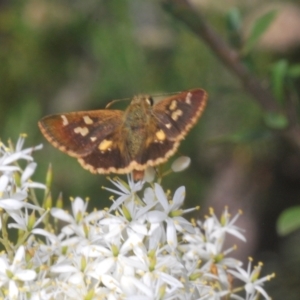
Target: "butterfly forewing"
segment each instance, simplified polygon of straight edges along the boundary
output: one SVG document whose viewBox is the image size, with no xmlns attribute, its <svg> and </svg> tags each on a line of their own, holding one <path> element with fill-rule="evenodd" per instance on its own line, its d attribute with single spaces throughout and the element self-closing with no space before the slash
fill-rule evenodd
<svg viewBox="0 0 300 300">
<path fill-rule="evenodd" d="M 182 140 L 197 121 L 203 112 L 207 102 L 207 93 L 202 89 L 196 89 L 180 93 L 169 98 L 165 99 L 154 106 L 153 110 L 153 114 L 157 120 L 160 127 L 166 135 L 170 140 Z"/>
<path fill-rule="evenodd" d="M 79 158 L 93 152 L 101 143 L 106 137 L 115 132 L 117 128 L 121 126 L 122 120 L 123 112 L 118 110 L 98 110 L 94 111 L 85 111 L 48 116 L 39 121 L 39 127 L 44 135 L 52 145 L 71 156 Z"/>
<path fill-rule="evenodd" d="M 197 89 L 184 92 L 178 94 L 163 100 L 154 106 L 152 112 L 153 118 L 146 133 L 145 143 L 140 152 L 137 161 L 141 164 L 150 165 L 154 166 L 166 161 L 177 149 L 181 140 L 185 137 L 189 130 L 197 121 L 203 111 L 207 101 L 207 95 L 205 91 L 201 89 Z"/>
</svg>

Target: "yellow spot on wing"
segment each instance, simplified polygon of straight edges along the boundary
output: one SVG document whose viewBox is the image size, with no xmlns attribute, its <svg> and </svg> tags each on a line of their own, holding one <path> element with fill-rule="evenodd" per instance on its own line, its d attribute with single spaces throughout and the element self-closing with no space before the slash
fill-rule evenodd
<svg viewBox="0 0 300 300">
<path fill-rule="evenodd" d="M 161 130 L 160 130 L 156 132 L 156 136 L 158 140 L 162 141 L 165 140 L 166 136 L 164 132 Z"/>
<path fill-rule="evenodd" d="M 63 126 L 65 126 L 69 124 L 69 122 L 66 116 L 65 115 L 61 115 L 62 120 L 63 122 Z"/>
<path fill-rule="evenodd" d="M 88 125 L 93 124 L 93 120 L 87 115 L 83 117 L 83 119 L 86 125 L 87 124 Z"/>
<path fill-rule="evenodd" d="M 179 110 L 174 111 L 171 115 L 171 118 L 175 121 L 177 121 L 179 117 L 180 116 L 184 113 L 182 111 L 178 109 Z"/>
<path fill-rule="evenodd" d="M 82 135 L 82 136 L 86 136 L 89 132 L 88 128 L 86 127 L 76 127 L 74 130 L 74 131 L 77 135 L 78 133 Z"/>
<path fill-rule="evenodd" d="M 112 145 L 112 141 L 111 140 L 107 140 L 105 139 L 99 144 L 98 149 L 102 152 L 103 152 L 107 150 L 109 151 L 111 150 L 110 147 Z"/>
<path fill-rule="evenodd" d="M 185 101 L 187 104 L 191 104 L 191 100 L 192 94 L 189 92 L 186 97 Z"/>
<path fill-rule="evenodd" d="M 90 139 L 93 143 L 97 138 L 95 137 L 90 137 Z"/>
<path fill-rule="evenodd" d="M 175 100 L 173 100 L 170 105 L 169 108 L 169 109 L 173 111 L 174 110 L 177 108 L 177 101 Z"/>
</svg>

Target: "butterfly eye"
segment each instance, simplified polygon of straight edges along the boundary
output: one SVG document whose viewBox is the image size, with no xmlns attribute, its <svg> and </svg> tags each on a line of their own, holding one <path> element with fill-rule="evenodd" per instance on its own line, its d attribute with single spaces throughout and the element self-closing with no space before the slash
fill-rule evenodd
<svg viewBox="0 0 300 300">
<path fill-rule="evenodd" d="M 149 96 L 149 97 L 146 98 L 146 102 L 150 105 L 148 106 L 153 106 L 154 102 L 153 98 Z"/>
</svg>

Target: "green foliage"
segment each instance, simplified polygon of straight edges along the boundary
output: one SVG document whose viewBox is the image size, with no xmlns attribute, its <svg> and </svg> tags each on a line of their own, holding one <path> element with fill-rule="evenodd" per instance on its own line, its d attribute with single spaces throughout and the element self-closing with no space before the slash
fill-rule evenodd
<svg viewBox="0 0 300 300">
<path fill-rule="evenodd" d="M 241 42 L 241 35 L 242 21 L 242 17 L 240 11 L 237 7 L 233 7 L 235 8 L 230 9 L 226 16 L 226 21 L 227 29 L 229 34 L 229 38 L 228 39 L 231 45 L 236 48 L 240 48 Z"/>
<path fill-rule="evenodd" d="M 290 66 L 289 67 L 287 74 L 290 78 L 296 79 L 300 77 L 300 64 L 294 64 Z"/>
<path fill-rule="evenodd" d="M 245 56 L 250 53 L 257 43 L 259 39 L 265 32 L 269 27 L 274 20 L 277 14 L 277 10 L 273 10 L 269 12 L 260 17 L 255 23 L 252 28 L 249 36 L 244 45 L 242 50 L 242 54 Z"/>
<path fill-rule="evenodd" d="M 288 125 L 288 121 L 287 117 L 283 114 L 270 112 L 267 112 L 265 115 L 264 120 L 266 124 L 269 128 L 276 129 L 285 129 Z"/>
<path fill-rule="evenodd" d="M 300 206 L 294 206 L 282 212 L 277 222 L 277 228 L 278 234 L 282 235 L 283 236 L 287 235 L 300 228 Z"/>
<path fill-rule="evenodd" d="M 233 7 L 233 8 L 229 10 L 226 17 L 226 21 L 228 30 L 233 31 L 239 32 L 241 29 L 242 23 L 242 19 L 240 11 L 237 7 Z"/>
<path fill-rule="evenodd" d="M 271 80 L 273 92 L 274 95 L 279 104 L 282 106 L 284 102 L 285 91 L 286 83 L 286 79 L 288 72 L 288 64 L 287 60 L 283 59 L 278 61 L 277 61 L 273 66 L 271 70 Z"/>
<path fill-rule="evenodd" d="M 285 106 L 287 101 L 286 97 L 287 98 L 291 92 L 294 92 L 297 84 L 297 80 L 300 76 L 300 64 L 291 64 L 285 59 L 280 59 L 273 64 L 271 68 L 271 73 L 270 80 L 273 93 L 277 101 L 281 107 Z"/>
</svg>

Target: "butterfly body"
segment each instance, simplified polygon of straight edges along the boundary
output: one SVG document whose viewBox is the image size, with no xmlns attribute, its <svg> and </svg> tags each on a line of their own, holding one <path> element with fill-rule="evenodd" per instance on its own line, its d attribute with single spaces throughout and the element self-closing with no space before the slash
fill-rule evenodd
<svg viewBox="0 0 300 300">
<path fill-rule="evenodd" d="M 124 113 L 123 123 L 121 126 L 123 129 L 123 135 L 126 141 L 126 147 L 128 151 L 128 155 L 130 160 L 136 160 L 137 157 L 142 150 L 141 150 L 145 141 L 146 131 L 149 127 L 151 123 L 151 104 L 150 97 L 146 95 L 139 95 L 134 98 Z"/>
<path fill-rule="evenodd" d="M 155 166 L 164 162 L 175 153 L 181 141 L 200 116 L 207 102 L 207 94 L 201 88 L 180 93 L 165 99 L 154 105 L 151 97 L 147 95 L 135 96 L 125 111 L 105 109 L 106 110 L 84 111 L 46 116 L 39 123 L 39 127 L 44 135 L 52 145 L 71 156 L 76 157 L 82 166 L 93 173 L 114 173 L 123 174 L 136 170 L 141 172 L 149 166 Z"/>
</svg>

